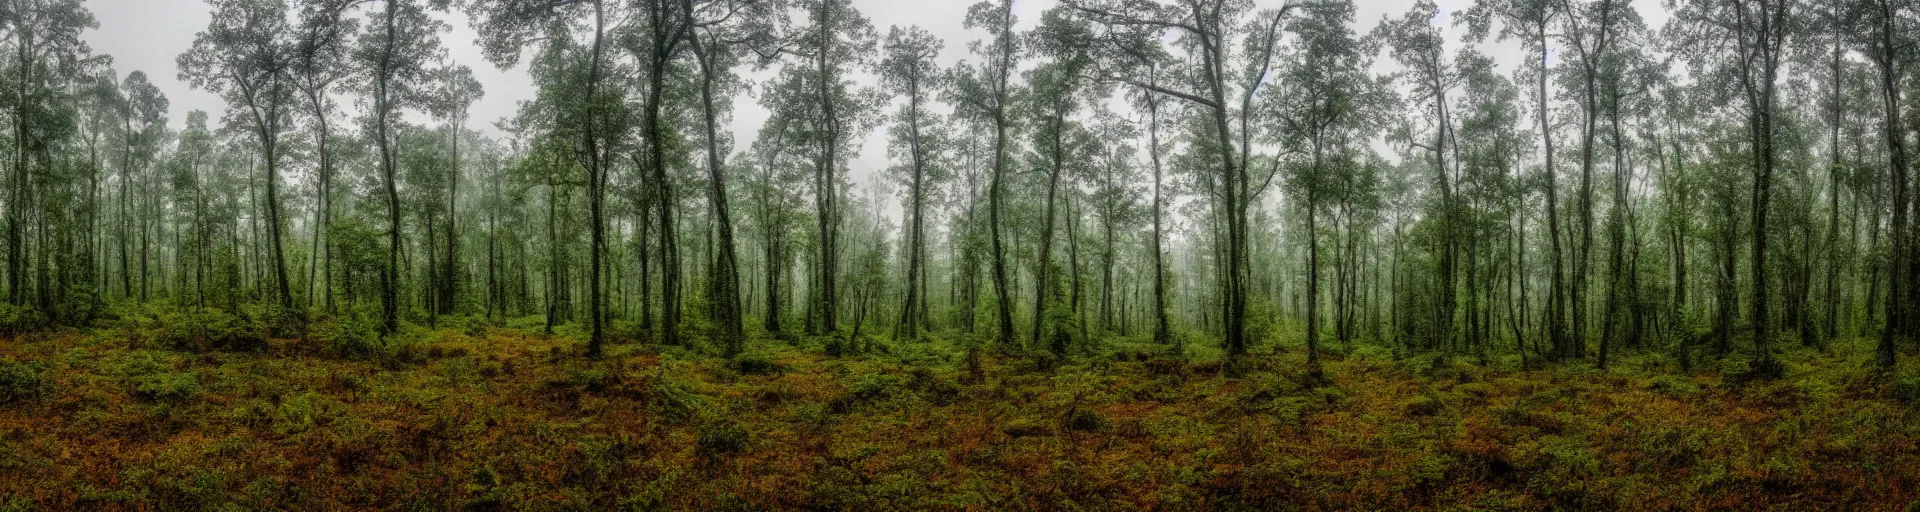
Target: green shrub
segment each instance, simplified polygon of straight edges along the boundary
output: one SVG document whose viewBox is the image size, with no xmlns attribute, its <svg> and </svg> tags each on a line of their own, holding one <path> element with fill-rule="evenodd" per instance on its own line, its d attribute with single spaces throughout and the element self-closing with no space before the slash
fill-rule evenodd
<svg viewBox="0 0 1920 512">
<path fill-rule="evenodd" d="M 706 407 L 707 399 L 693 390 L 691 386 L 676 379 L 664 378 L 655 383 L 647 397 L 647 401 L 650 412 L 670 422 L 687 421 L 699 415 Z"/>
<path fill-rule="evenodd" d="M 219 350 L 238 351 L 260 351 L 267 348 L 267 329 L 264 324 L 214 308 L 189 307 L 165 311 L 152 321 L 150 338 L 159 348 L 195 351 Z"/>
<path fill-rule="evenodd" d="M 292 396 L 281 402 L 274 414 L 275 430 L 282 434 L 294 434 L 305 432 L 322 423 L 342 413 L 343 407 L 339 402 L 325 395 L 309 391 L 301 394 Z"/>
<path fill-rule="evenodd" d="M 46 394 L 48 386 L 41 374 L 41 370 L 37 365 L 21 363 L 10 360 L 0 360 L 0 404 L 41 398 Z"/>
<path fill-rule="evenodd" d="M 903 386 L 902 379 L 898 376 L 874 374 L 860 376 L 849 388 L 849 392 L 855 399 L 869 401 L 882 400 L 894 396 Z"/>
<path fill-rule="evenodd" d="M 1084 409 L 1077 409 L 1068 416 L 1066 422 L 1066 428 L 1073 430 L 1087 432 L 1096 432 L 1104 429 L 1108 424 L 1107 419 L 1092 411 Z"/>
<path fill-rule="evenodd" d="M 1029 352 L 1022 360 L 1017 367 L 1020 373 L 1044 373 L 1051 372 L 1062 364 L 1062 358 L 1052 352 L 1040 351 Z"/>
<path fill-rule="evenodd" d="M 1676 396 L 1683 396 L 1696 394 L 1700 391 L 1699 386 L 1682 377 L 1670 375 L 1661 375 L 1649 380 L 1648 389 L 1664 394 Z"/>
<path fill-rule="evenodd" d="M 12 336 L 31 331 L 46 324 L 45 316 L 31 308 L 9 304 L 0 304 L 0 335 Z"/>
<path fill-rule="evenodd" d="M 148 350 L 137 350 L 124 353 L 119 359 L 105 368 L 106 372 L 120 378 L 136 396 L 166 403 L 178 403 L 195 398 L 201 394 L 202 388 L 198 374 L 190 372 L 173 372 L 172 356 L 165 353 Z"/>
<path fill-rule="evenodd" d="M 1050 430 L 1044 422 L 1023 418 L 1018 418 L 1007 422 L 1002 428 L 1003 433 L 1014 438 L 1046 435 Z"/>
<path fill-rule="evenodd" d="M 1920 374 L 1909 374 L 1898 379 L 1894 384 L 1894 396 L 1900 400 L 1911 406 L 1920 407 Z"/>
<path fill-rule="evenodd" d="M 1368 344 L 1362 344 L 1355 347 L 1352 352 L 1348 355 L 1348 359 L 1379 361 L 1388 361 L 1393 359 L 1393 352 L 1390 348 L 1378 345 Z"/>
<path fill-rule="evenodd" d="M 926 400 L 935 405 L 950 405 L 958 400 L 961 392 L 959 385 L 955 381 L 936 376 L 929 369 L 917 367 L 910 372 L 909 388 L 918 393 Z"/>
<path fill-rule="evenodd" d="M 722 420 L 702 424 L 696 428 L 696 450 L 701 456 L 711 457 L 740 451 L 746 448 L 750 440 L 750 434 L 745 428 L 736 422 L 728 420 Z"/>
<path fill-rule="evenodd" d="M 330 319 L 321 324 L 319 336 L 333 356 L 353 360 L 369 360 L 380 356 L 382 352 L 378 321 L 371 315 L 360 314 L 356 313 Z"/>
<path fill-rule="evenodd" d="M 787 369 L 764 354 L 746 353 L 736 357 L 732 363 L 733 368 L 745 375 L 762 375 L 782 373 Z"/>
<path fill-rule="evenodd" d="M 198 375 L 190 372 L 162 372 L 135 378 L 132 382 L 136 394 L 152 400 L 169 403 L 180 403 L 197 397 L 202 391 Z"/>
<path fill-rule="evenodd" d="M 167 353 L 148 350 L 136 350 L 121 354 L 117 360 L 106 365 L 102 368 L 106 374 L 121 377 L 125 379 L 132 379 L 170 370 L 172 366 L 170 357 Z"/>
<path fill-rule="evenodd" d="M 1420 395 L 1405 401 L 1402 405 L 1406 412 L 1410 416 L 1432 416 L 1437 414 L 1444 409 L 1444 403 L 1433 397 L 1424 395 Z"/>
</svg>

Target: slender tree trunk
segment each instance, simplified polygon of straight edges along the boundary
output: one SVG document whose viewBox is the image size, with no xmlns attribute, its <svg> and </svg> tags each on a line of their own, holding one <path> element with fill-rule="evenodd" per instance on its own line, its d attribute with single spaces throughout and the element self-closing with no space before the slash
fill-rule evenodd
<svg viewBox="0 0 1920 512">
<path fill-rule="evenodd" d="M 712 53 L 721 49 L 703 47 L 697 29 L 688 28 L 688 42 L 699 63 L 702 77 L 701 88 L 710 190 L 710 200 L 719 245 L 714 260 L 712 287 L 715 291 L 712 319 L 717 325 L 716 340 L 728 355 L 735 355 L 744 350 L 745 339 L 739 277 L 733 229 L 727 196 L 724 168 L 717 132 L 717 110 L 714 99 L 715 68 Z M 687 16 L 686 25 L 694 26 L 692 0 L 683 0 L 683 12 Z"/>
<path fill-rule="evenodd" d="M 1891 0 L 1877 0 L 1873 6 L 1878 12 L 1879 23 L 1876 48 L 1872 57 L 1880 72 L 1882 104 L 1885 112 L 1883 132 L 1887 140 L 1892 200 L 1891 208 L 1892 216 L 1889 232 L 1891 256 L 1889 263 L 1890 273 L 1886 311 L 1887 322 L 1881 333 L 1876 352 L 1876 363 L 1884 370 L 1894 369 L 1896 362 L 1895 337 L 1907 327 L 1902 322 L 1911 322 L 1905 303 L 1905 287 L 1912 285 L 1907 274 L 1908 244 L 1909 172 L 1904 135 L 1900 125 L 1903 103 L 1899 81 L 1904 75 L 1900 68 L 1895 38 L 1897 12 Z"/>
</svg>

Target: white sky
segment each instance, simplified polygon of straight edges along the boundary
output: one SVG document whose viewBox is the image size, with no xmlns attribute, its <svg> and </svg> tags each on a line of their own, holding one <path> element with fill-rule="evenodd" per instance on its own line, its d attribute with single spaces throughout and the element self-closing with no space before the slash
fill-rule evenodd
<svg viewBox="0 0 1920 512">
<path fill-rule="evenodd" d="M 172 128 L 179 129 L 190 110 L 206 110 L 217 123 L 225 106 L 219 98 L 205 91 L 193 90 L 177 78 L 175 58 L 191 46 L 194 36 L 207 25 L 209 6 L 202 0 L 89 0 L 86 4 L 99 20 L 99 28 L 84 35 L 96 53 L 112 54 L 116 71 L 123 76 L 132 70 L 144 70 L 171 101 Z M 473 107 L 472 127 L 493 131 L 492 121 L 514 114 L 518 102 L 533 97 L 534 88 L 522 69 L 500 70 L 485 62 L 473 43 L 475 36 L 463 13 L 442 15 L 454 28 L 442 38 L 452 60 L 470 66 L 485 88 L 486 96 Z M 868 17 L 882 36 L 894 25 L 918 25 L 947 41 L 940 60 L 947 66 L 967 56 L 966 43 L 984 35 L 961 27 L 966 9 L 977 0 L 853 0 L 854 5 Z M 878 131 L 866 137 L 866 148 L 851 162 L 853 180 L 862 187 L 870 183 L 873 175 L 888 166 L 884 136 Z M 1399 16 L 1412 6 L 1413 0 L 1356 0 L 1356 33 L 1366 33 L 1385 15 Z M 734 124 L 736 148 L 747 148 L 766 114 L 753 99 L 737 100 Z M 1501 73 L 1508 73 L 1525 58 L 1519 42 L 1488 42 L 1480 48 L 1501 64 Z M 1458 48 L 1461 30 L 1453 27 L 1449 13 L 1469 7 L 1473 0 L 1437 0 L 1451 48 Z M 1015 7 L 1023 30 L 1032 26 L 1042 12 L 1056 4 L 1054 0 L 1016 0 Z M 1663 25 L 1667 16 L 1657 1 L 1637 0 L 1634 6 L 1641 11 L 1649 26 L 1656 29 Z M 1262 7 L 1279 7 L 1283 0 L 1255 0 Z"/>
</svg>

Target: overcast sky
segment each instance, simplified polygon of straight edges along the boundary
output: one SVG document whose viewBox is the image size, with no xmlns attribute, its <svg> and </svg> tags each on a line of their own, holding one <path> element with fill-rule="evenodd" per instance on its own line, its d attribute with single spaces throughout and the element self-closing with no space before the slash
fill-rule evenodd
<svg viewBox="0 0 1920 512">
<path fill-rule="evenodd" d="M 113 55 L 115 70 L 122 75 L 134 70 L 144 70 L 171 101 L 172 128 L 179 129 L 190 110 L 206 110 L 217 123 L 225 106 L 218 96 L 192 89 L 178 79 L 175 58 L 190 47 L 196 33 L 204 29 L 209 17 L 209 6 L 202 0 L 88 0 L 86 4 L 98 18 L 99 28 L 85 35 L 95 52 Z M 534 89 L 522 69 L 500 70 L 485 62 L 473 42 L 476 38 L 463 13 L 442 15 L 453 28 L 443 39 L 452 60 L 473 67 L 487 94 L 473 109 L 474 127 L 491 131 L 493 121 L 513 114 L 519 102 L 533 97 Z M 948 65 L 966 56 L 966 43 L 983 35 L 961 27 L 966 9 L 976 0 L 853 0 L 853 4 L 871 20 L 882 36 L 890 26 L 918 25 L 947 41 L 940 61 Z M 866 138 L 866 147 L 851 164 L 855 182 L 865 187 L 876 171 L 887 166 L 885 142 L 878 131 Z M 1412 6 L 1413 0 L 1357 0 L 1356 32 L 1366 33 L 1385 15 L 1400 15 Z M 766 114 L 752 99 L 737 100 L 734 124 L 738 148 L 746 148 Z M 1493 56 L 1507 74 L 1525 58 L 1518 43 L 1510 41 L 1483 45 L 1482 51 Z M 1472 0 L 1437 0 L 1443 14 L 1436 21 L 1447 27 L 1450 48 L 1457 47 L 1460 31 L 1452 27 L 1451 12 L 1471 6 Z M 1030 27 L 1055 0 L 1015 1 L 1022 29 Z M 1641 0 L 1635 3 L 1651 27 L 1659 28 L 1667 17 L 1656 2 Z M 1279 7 L 1283 0 L 1256 0 L 1263 7 Z"/>
</svg>

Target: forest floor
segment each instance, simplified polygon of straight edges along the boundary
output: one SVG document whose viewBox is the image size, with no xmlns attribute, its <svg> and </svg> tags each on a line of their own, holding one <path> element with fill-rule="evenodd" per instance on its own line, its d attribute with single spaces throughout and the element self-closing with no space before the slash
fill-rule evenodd
<svg viewBox="0 0 1920 512">
<path fill-rule="evenodd" d="M 1868 368 L 1869 341 L 1843 341 L 1827 352 L 1787 348 L 1784 378 L 1735 384 L 1711 358 L 1687 375 L 1656 354 L 1627 356 L 1606 373 L 1580 363 L 1524 372 L 1510 357 L 1483 367 L 1469 358 L 1396 357 L 1369 345 L 1327 358 L 1324 382 L 1305 377 L 1300 350 L 1253 355 L 1231 371 L 1203 351 L 1177 359 L 1158 346 L 1117 342 L 1100 354 L 1065 358 L 981 356 L 976 370 L 951 342 L 873 344 L 860 354 L 828 357 L 819 341 L 754 340 L 748 355 L 733 362 L 679 347 L 615 344 L 601 362 L 583 361 L 576 341 L 506 327 L 414 331 L 412 344 L 365 362 L 326 356 L 309 341 L 273 340 L 264 350 L 233 352 L 137 348 L 142 338 L 117 329 L 35 334 L 0 341 L 0 510 L 456 510 L 1670 510 L 1912 510 L 1920 488 L 1920 379 L 1878 376 Z"/>
</svg>

